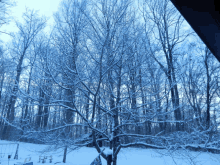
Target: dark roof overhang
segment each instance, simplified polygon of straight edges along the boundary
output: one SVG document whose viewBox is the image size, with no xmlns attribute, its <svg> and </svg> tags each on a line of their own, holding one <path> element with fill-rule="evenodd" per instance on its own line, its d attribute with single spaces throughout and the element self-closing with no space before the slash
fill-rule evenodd
<svg viewBox="0 0 220 165">
<path fill-rule="evenodd" d="M 215 57 L 220 61 L 220 13 L 218 8 L 217 10 L 217 6 L 220 6 L 220 1 L 210 0 L 170 0 L 179 11 L 198 35 L 201 39 L 207 46 Z"/>
</svg>

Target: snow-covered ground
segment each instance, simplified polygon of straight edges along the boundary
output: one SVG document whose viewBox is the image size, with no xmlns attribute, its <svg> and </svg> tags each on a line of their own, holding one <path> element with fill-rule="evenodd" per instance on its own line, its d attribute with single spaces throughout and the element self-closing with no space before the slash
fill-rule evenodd
<svg viewBox="0 0 220 165">
<path fill-rule="evenodd" d="M 121 150 L 118 156 L 118 165 L 177 165 L 189 165 L 193 164 L 194 165 L 220 165 L 220 155 L 216 154 L 204 153 L 196 152 L 178 151 L 174 153 L 170 153 L 164 150 L 145 149 L 133 148 L 129 148 Z M 24 162 L 26 158 L 31 157 L 31 161 L 34 162 L 34 165 L 38 165 L 43 164 L 38 162 L 40 155 L 47 156 L 52 155 L 53 159 L 51 164 L 47 158 L 45 165 L 50 165 L 54 164 L 61 165 L 89 165 L 96 158 L 98 154 L 94 148 L 89 148 L 85 147 L 76 150 L 72 152 L 67 155 L 67 163 L 61 163 L 63 158 L 63 151 L 61 150 L 55 152 L 51 152 L 43 154 L 39 152 L 46 148 L 46 145 L 33 144 L 27 143 L 19 143 L 20 145 L 19 147 L 18 160 L 11 159 L 9 162 L 9 165 L 13 165 L 19 162 Z M 1 162 L 1 165 L 8 165 L 8 159 L 6 154 L 4 158 L 0 158 Z M 8 152 L 10 148 L 4 149 L 5 145 L 0 145 L 0 152 Z M 102 165 L 106 165 L 106 161 L 102 158 Z M 11 143 L 6 141 L 0 141 L 0 144 L 5 143 Z M 107 151 L 108 149 L 104 150 Z"/>
</svg>

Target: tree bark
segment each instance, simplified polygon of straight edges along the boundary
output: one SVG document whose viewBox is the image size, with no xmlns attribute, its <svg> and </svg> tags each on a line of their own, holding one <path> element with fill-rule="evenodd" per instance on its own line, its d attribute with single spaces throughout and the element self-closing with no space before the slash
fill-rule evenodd
<svg viewBox="0 0 220 165">
<path fill-rule="evenodd" d="M 206 113 L 206 129 L 209 129 L 210 125 L 210 75 L 209 71 L 208 58 L 209 54 L 208 56 L 208 48 L 206 47 L 205 61 L 206 77 L 207 82 L 206 87 L 206 102 L 207 106 Z"/>
<path fill-rule="evenodd" d="M 65 146 L 64 150 L 63 163 L 66 163 L 67 150 L 67 146 Z"/>
<path fill-rule="evenodd" d="M 19 62 L 17 66 L 16 73 L 16 77 L 15 82 L 10 99 L 7 112 L 7 118 L 10 123 L 14 121 L 15 105 L 16 102 L 18 89 L 20 80 L 20 76 L 21 74 L 23 61 L 26 50 L 25 49 L 19 60 Z M 8 139 L 11 131 L 11 126 L 10 126 L 7 124 L 6 124 L 3 130 L 3 139 Z"/>
<path fill-rule="evenodd" d="M 37 129 L 41 128 L 42 124 L 43 107 L 44 95 L 45 95 L 41 88 L 39 90 L 39 100 L 38 113 L 36 119 L 36 123 Z"/>
</svg>

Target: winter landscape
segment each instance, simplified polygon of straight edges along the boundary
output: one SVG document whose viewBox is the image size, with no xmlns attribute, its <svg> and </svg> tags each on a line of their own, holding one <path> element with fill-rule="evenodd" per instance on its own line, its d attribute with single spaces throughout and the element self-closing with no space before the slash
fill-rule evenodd
<svg viewBox="0 0 220 165">
<path fill-rule="evenodd" d="M 0 34 L 8 35 L 11 40 L 5 41 L 2 37 L 0 46 L 0 160 L 2 165 L 22 164 L 33 162 L 34 165 L 40 164 L 93 165 L 106 165 L 192 165 L 216 165 L 220 163 L 220 129 L 219 125 L 220 93 L 220 63 L 187 23 L 182 16 L 169 0 L 59 0 L 60 4 L 53 16 L 53 24 L 48 25 L 49 19 L 32 9 L 26 8 L 20 20 L 12 19 L 10 13 L 16 5 L 12 0 L 0 0 L 0 28 L 13 21 L 15 30 L 11 32 L 0 30 Z"/>
<path fill-rule="evenodd" d="M 119 153 L 118 158 L 118 164 L 135 165 L 133 164 L 144 165 L 177 165 L 175 164 L 182 165 L 192 165 L 196 164 L 201 165 L 217 165 L 220 163 L 220 159 L 218 154 L 214 154 L 197 152 L 192 152 L 180 150 L 180 151 L 174 153 L 162 150 L 148 149 L 128 148 L 130 149 L 124 149 Z M 7 165 L 9 161 L 9 165 L 13 165 L 17 163 L 31 162 L 35 165 L 41 165 L 39 164 L 50 165 L 55 165 L 53 164 L 62 165 L 90 165 L 94 160 L 94 159 L 98 154 L 94 148 L 83 147 L 72 152 L 67 155 L 67 159 L 66 163 L 62 163 L 63 155 L 63 150 L 60 150 L 48 152 L 43 151 L 48 147 L 45 145 L 39 145 L 27 143 L 20 143 L 19 148 L 18 156 L 18 160 L 12 159 L 8 160 L 7 156 L 5 154 L 5 158 L 0 158 L 1 162 L 1 165 Z M 39 156 L 48 156 L 47 160 L 43 163 L 39 163 Z M 7 153 L 14 155 L 14 151 L 10 150 L 10 147 L 4 150 Z M 106 161 L 101 157 L 102 165 L 107 165 Z M 7 144 L 12 142 L 5 141 L 1 141 L 1 143 Z M 52 154 L 52 162 L 51 164 L 49 158 Z"/>
</svg>

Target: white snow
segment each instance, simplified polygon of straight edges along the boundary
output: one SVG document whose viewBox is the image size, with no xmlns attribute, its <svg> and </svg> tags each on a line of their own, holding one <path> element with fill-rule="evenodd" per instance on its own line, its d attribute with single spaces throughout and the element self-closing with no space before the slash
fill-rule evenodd
<svg viewBox="0 0 220 165">
<path fill-rule="evenodd" d="M 199 165 L 220 165 L 220 156 L 217 154 L 205 153 L 186 151 L 180 150 L 171 154 L 164 150 L 147 149 L 133 148 L 127 148 L 123 149 L 119 152 L 117 164 L 120 165 L 161 165 L 192 165 L 190 164 Z M 35 165 L 39 165 L 43 163 L 38 163 L 40 155 L 47 156 L 53 155 L 53 162 L 50 164 L 48 158 L 44 165 L 53 165 L 58 161 L 57 165 L 89 165 L 98 155 L 97 151 L 93 148 L 83 147 L 68 154 L 67 157 L 67 163 L 61 163 L 63 158 L 63 152 L 61 149 L 55 152 L 51 151 L 51 152 L 43 154 L 39 152 L 46 148 L 46 145 L 33 144 L 27 143 L 20 143 L 19 141 L 20 146 L 19 147 L 18 160 L 14 160 L 13 158 L 9 161 L 9 165 L 13 165 L 18 162 L 24 162 L 26 158 L 31 157 L 31 161 L 33 161 Z M 1 162 L 1 165 L 8 165 L 8 160 L 6 155 L 4 158 L 0 158 Z M 106 161 L 101 157 L 102 165 L 106 165 Z M 9 142 L 0 140 L 0 144 L 3 143 L 11 143 Z M 106 148 L 104 152 L 110 152 L 110 150 Z M 1 149 L 3 147 L 0 145 Z"/>
<path fill-rule="evenodd" d="M 110 155 L 114 153 L 113 152 L 110 148 L 105 148 L 104 152 L 106 155 Z M 103 149 L 102 148 L 102 150 L 103 150 Z"/>
</svg>

